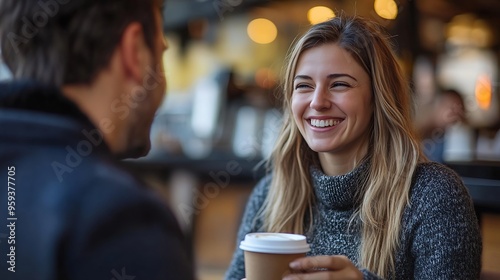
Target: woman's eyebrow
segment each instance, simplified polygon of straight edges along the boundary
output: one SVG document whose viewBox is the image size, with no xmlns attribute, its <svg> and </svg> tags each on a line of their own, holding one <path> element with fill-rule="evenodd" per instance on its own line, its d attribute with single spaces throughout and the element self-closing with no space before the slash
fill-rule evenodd
<svg viewBox="0 0 500 280">
<path fill-rule="evenodd" d="M 293 80 L 296 81 L 294 80 L 301 79 L 311 80 L 313 79 L 309 76 L 305 75 L 299 75 L 295 76 Z"/>
<path fill-rule="evenodd" d="M 330 74 L 326 77 L 329 79 L 332 79 L 342 77 L 348 77 L 354 80 L 355 81 L 357 81 L 357 79 L 350 75 L 345 73 L 339 73 L 337 74 Z M 309 76 L 305 75 L 298 75 L 293 78 L 294 82 L 295 80 L 300 79 L 311 80 L 313 79 Z"/>
<path fill-rule="evenodd" d="M 357 82 L 357 79 L 350 75 L 345 73 L 341 73 L 337 74 L 329 74 L 327 77 L 327 78 L 332 79 L 342 77 L 348 77 L 352 79 Z"/>
</svg>

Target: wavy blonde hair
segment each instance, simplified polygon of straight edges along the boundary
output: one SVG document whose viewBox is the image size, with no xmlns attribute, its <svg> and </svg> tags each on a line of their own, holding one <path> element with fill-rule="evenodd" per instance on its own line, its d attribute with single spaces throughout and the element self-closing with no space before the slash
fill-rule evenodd
<svg viewBox="0 0 500 280">
<path fill-rule="evenodd" d="M 405 77 L 396 60 L 388 38 L 378 25 L 358 17 L 337 17 L 330 20 L 313 26 L 297 41 L 288 54 L 283 87 L 283 95 L 284 123 L 275 147 L 268 161 L 273 174 L 268 195 L 259 216 L 263 221 L 264 230 L 275 232 L 288 232 L 304 234 L 306 229 L 312 229 L 313 204 L 315 200 L 309 169 L 310 165 L 319 164 L 317 154 L 308 147 L 301 135 L 293 118 L 291 110 L 292 85 L 299 56 L 306 50 L 327 43 L 335 43 L 350 53 L 368 74 L 371 80 L 374 110 L 370 129 L 369 146 L 366 157 L 370 160 L 367 177 L 359 191 L 359 205 L 352 218 L 361 221 L 361 246 L 359 250 L 359 264 L 384 278 L 394 274 L 395 253 L 399 245 L 400 225 L 404 209 L 408 204 L 412 177 L 419 162 L 425 161 L 413 128 L 411 116 L 411 102 L 410 91 Z"/>
</svg>

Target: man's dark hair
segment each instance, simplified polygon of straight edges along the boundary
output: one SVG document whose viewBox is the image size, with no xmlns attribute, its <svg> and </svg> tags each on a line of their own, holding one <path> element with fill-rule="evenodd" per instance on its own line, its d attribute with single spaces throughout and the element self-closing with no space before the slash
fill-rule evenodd
<svg viewBox="0 0 500 280">
<path fill-rule="evenodd" d="M 0 0 L 0 40 L 1 54 L 6 64 L 16 79 L 31 79 L 44 83 L 59 86 L 66 84 L 86 84 L 91 83 L 99 72 L 109 64 L 112 54 L 116 48 L 127 25 L 135 21 L 142 24 L 147 46 L 153 51 L 155 42 L 156 26 L 154 12 L 163 6 L 161 0 Z"/>
</svg>

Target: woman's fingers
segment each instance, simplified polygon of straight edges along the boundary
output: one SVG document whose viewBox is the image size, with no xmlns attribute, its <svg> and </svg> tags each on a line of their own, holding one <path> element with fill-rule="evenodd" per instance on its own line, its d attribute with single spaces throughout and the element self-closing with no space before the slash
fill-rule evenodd
<svg viewBox="0 0 500 280">
<path fill-rule="evenodd" d="M 313 257 L 300 258 L 290 263 L 290 268 L 295 271 L 307 271 L 328 270 L 340 270 L 351 264 L 350 260 L 344 256 L 317 256 Z"/>
<path fill-rule="evenodd" d="M 345 256 L 336 255 L 338 256 L 320 256 L 301 258 L 290 263 L 290 267 L 294 273 L 286 276 L 283 280 L 322 280 L 335 279 L 339 280 L 342 279 L 347 280 L 362 279 L 363 275 L 351 261 Z"/>
<path fill-rule="evenodd" d="M 343 271 L 324 271 L 308 273 L 298 274 L 290 274 L 283 278 L 283 280 L 328 280 L 332 279 L 339 280 L 357 280 L 362 279 L 362 274 L 361 276 L 351 271 L 347 271 L 341 270 Z"/>
<path fill-rule="evenodd" d="M 316 272 L 300 274 L 290 274 L 283 278 L 283 280 L 322 280 L 337 279 L 341 279 L 339 278 L 333 278 L 334 276 L 331 272 L 325 271 L 323 272 Z"/>
</svg>

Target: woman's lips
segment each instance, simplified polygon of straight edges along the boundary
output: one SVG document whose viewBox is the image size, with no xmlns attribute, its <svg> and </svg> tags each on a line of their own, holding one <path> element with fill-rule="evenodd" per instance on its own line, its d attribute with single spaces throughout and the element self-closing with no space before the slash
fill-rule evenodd
<svg viewBox="0 0 500 280">
<path fill-rule="evenodd" d="M 322 119 L 321 119 L 312 118 L 308 119 L 308 122 L 312 127 L 319 128 L 334 127 L 341 123 L 344 120 L 338 118 Z"/>
</svg>

